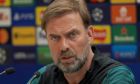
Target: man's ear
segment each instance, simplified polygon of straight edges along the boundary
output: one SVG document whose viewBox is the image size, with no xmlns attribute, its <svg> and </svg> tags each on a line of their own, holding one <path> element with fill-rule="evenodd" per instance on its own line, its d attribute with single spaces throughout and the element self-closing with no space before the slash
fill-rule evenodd
<svg viewBox="0 0 140 84">
<path fill-rule="evenodd" d="M 88 35 L 90 43 L 92 43 L 90 42 L 94 40 L 94 38 L 93 34 L 94 34 L 93 30 L 93 26 L 90 25 L 88 28 Z"/>
</svg>

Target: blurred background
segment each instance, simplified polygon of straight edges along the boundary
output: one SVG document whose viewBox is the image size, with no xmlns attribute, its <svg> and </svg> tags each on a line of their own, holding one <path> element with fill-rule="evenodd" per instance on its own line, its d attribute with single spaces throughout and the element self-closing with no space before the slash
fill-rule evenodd
<svg viewBox="0 0 140 84">
<path fill-rule="evenodd" d="M 43 66 L 48 64 L 52 62 L 52 61 L 49 49 L 47 43 L 46 39 L 45 34 L 41 29 L 40 24 L 41 24 L 41 20 L 44 10 L 47 9 L 47 5 L 51 3 L 53 1 L 51 0 L 0 0 L 0 72 L 9 67 L 13 67 L 16 69 L 16 73 L 15 73 L 11 75 L 0 75 L 0 84 L 26 84 L 33 74 L 36 71 Z M 125 64 L 130 67 L 134 74 L 137 82 L 137 84 L 140 84 L 139 76 L 140 76 L 140 40 L 140 0 L 86 0 L 87 4 L 89 10 L 91 15 L 93 28 L 95 40 L 91 42 L 93 46 L 94 45 L 100 50 L 102 54 L 107 55 Z"/>
</svg>

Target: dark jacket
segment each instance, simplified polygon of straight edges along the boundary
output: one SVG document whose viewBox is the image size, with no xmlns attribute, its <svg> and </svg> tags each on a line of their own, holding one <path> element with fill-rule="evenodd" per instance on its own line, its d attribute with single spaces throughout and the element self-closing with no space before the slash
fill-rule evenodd
<svg viewBox="0 0 140 84">
<path fill-rule="evenodd" d="M 114 60 L 107 56 L 103 56 L 101 55 L 97 52 L 96 51 L 94 58 L 93 58 L 91 66 L 89 70 L 85 75 L 85 77 L 81 80 L 80 84 L 135 84 L 135 80 L 133 75 L 131 71 L 124 65 L 119 62 Z M 63 73 L 56 65 L 52 64 L 47 66 L 46 66 L 39 70 L 40 74 L 41 73 L 40 77 L 33 79 L 32 83 L 30 84 L 68 84 L 63 74 Z"/>
</svg>

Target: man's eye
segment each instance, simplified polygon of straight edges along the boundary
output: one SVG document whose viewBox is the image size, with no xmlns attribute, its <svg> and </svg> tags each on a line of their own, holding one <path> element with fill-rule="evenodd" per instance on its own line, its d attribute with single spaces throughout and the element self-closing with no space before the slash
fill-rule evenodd
<svg viewBox="0 0 140 84">
<path fill-rule="evenodd" d="M 78 33 L 72 32 L 74 33 L 70 33 L 69 36 L 71 38 L 75 38 L 77 34 Z"/>
<path fill-rule="evenodd" d="M 59 37 L 51 37 L 51 40 L 56 41 L 60 40 L 59 39 Z"/>
</svg>

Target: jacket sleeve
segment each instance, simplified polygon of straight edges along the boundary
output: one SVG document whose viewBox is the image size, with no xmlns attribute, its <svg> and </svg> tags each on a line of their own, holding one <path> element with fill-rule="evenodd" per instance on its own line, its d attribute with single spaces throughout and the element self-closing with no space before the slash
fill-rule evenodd
<svg viewBox="0 0 140 84">
<path fill-rule="evenodd" d="M 32 78 L 26 83 L 29 84 L 39 84 L 40 79 L 42 74 L 45 72 L 46 68 L 46 66 L 43 67 L 39 70 L 38 71 L 40 74 L 41 75 L 37 78 L 32 79 Z"/>
<path fill-rule="evenodd" d="M 103 81 L 102 84 L 136 84 L 134 76 L 130 69 L 127 68 L 129 67 L 123 66 L 120 66 L 113 68 L 108 71 L 106 76 Z"/>
</svg>

